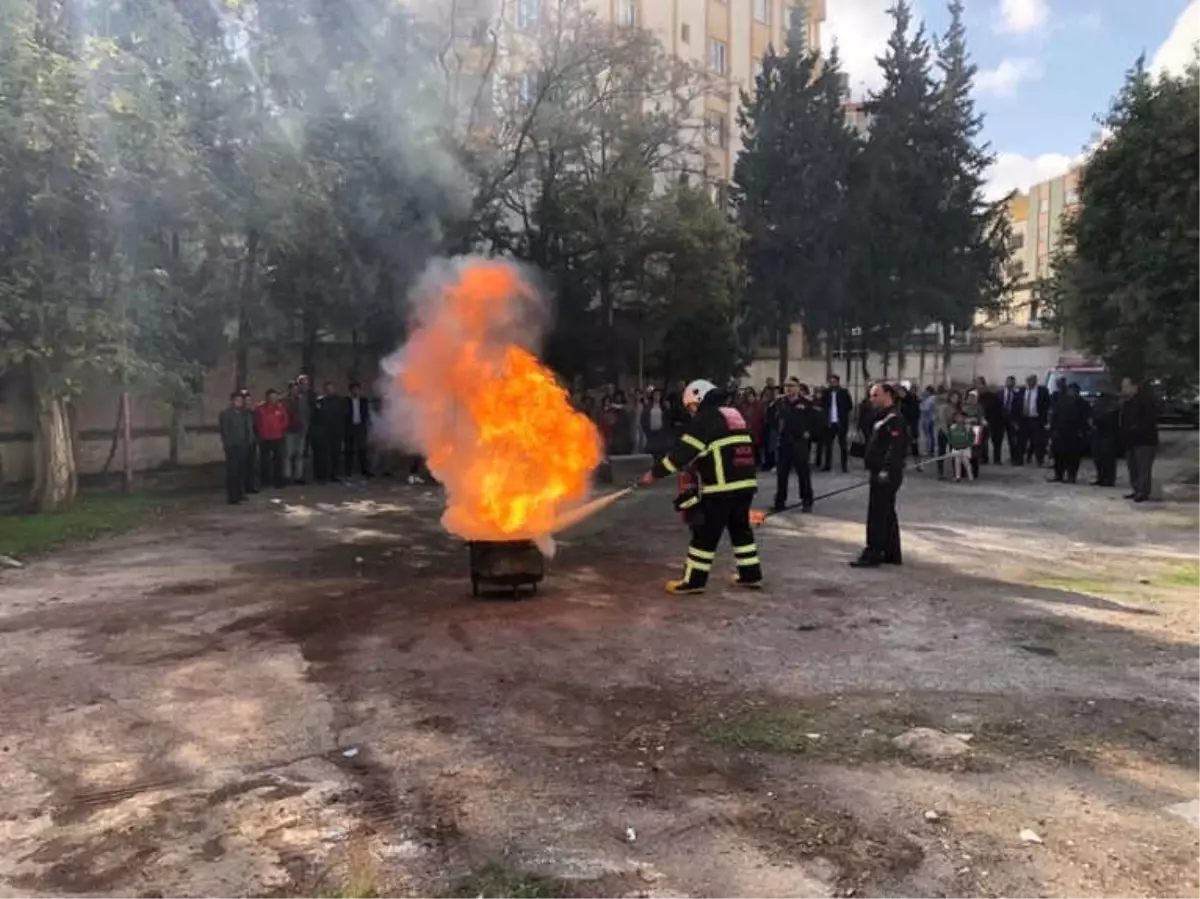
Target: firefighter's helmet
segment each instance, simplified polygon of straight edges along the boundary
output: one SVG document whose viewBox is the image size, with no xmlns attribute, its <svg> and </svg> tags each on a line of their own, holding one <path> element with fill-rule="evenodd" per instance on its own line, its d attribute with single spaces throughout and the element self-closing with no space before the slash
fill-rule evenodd
<svg viewBox="0 0 1200 899">
<path fill-rule="evenodd" d="M 682 401 L 684 406 L 689 409 L 693 409 L 699 406 L 706 396 L 712 391 L 716 389 L 716 385 L 707 380 L 701 379 L 697 379 L 688 384 L 683 391 Z"/>
</svg>

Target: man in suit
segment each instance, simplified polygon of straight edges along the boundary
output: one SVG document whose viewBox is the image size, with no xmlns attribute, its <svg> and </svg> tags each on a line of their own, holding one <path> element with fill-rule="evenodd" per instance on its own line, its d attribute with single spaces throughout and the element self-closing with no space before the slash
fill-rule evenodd
<svg viewBox="0 0 1200 899">
<path fill-rule="evenodd" d="M 357 459 L 362 476 L 366 478 L 372 477 L 368 453 L 368 443 L 371 421 L 371 408 L 369 400 L 362 396 L 361 383 L 353 380 L 349 386 L 349 397 L 346 402 L 346 413 L 344 426 L 345 440 L 345 470 L 348 475 L 353 473 L 354 463 Z"/>
<path fill-rule="evenodd" d="M 343 398 L 337 394 L 333 382 L 325 381 L 321 395 L 315 399 L 310 433 L 313 450 L 313 463 L 315 480 L 319 483 L 338 480 L 339 462 L 344 435 L 345 409 Z"/>
<path fill-rule="evenodd" d="M 1018 464 L 1034 459 L 1039 467 L 1044 464 L 1047 445 L 1047 425 L 1050 408 L 1050 395 L 1045 385 L 1039 385 L 1036 375 L 1030 375 L 1026 380 L 1026 387 L 1022 395 L 1019 416 L 1019 428 L 1021 447 Z"/>
<path fill-rule="evenodd" d="M 1022 406 L 1023 391 L 1016 385 L 1016 379 L 1011 375 L 1006 378 L 1004 388 L 997 392 L 1000 417 L 1000 426 L 992 436 L 995 452 L 996 462 L 1000 463 L 1000 448 L 1002 440 L 1007 439 L 1009 451 L 1010 464 L 1015 465 L 1021 464 L 1019 429 L 1019 417 Z"/>
<path fill-rule="evenodd" d="M 840 386 L 840 377 L 836 374 L 830 374 L 827 381 L 827 389 L 823 395 L 822 410 L 824 414 L 825 426 L 824 430 L 823 471 L 831 471 L 833 440 L 837 440 L 840 453 L 841 470 L 844 474 L 848 469 L 848 452 L 847 437 L 852 417 L 853 402 L 848 391 Z"/>
<path fill-rule="evenodd" d="M 980 447 L 979 460 L 984 464 L 990 464 L 993 456 L 996 464 L 1001 464 L 1001 452 L 1004 434 L 1002 406 L 999 393 L 988 385 L 985 377 L 981 376 L 976 379 L 976 388 L 983 417 L 986 426 L 984 440 Z"/>
</svg>

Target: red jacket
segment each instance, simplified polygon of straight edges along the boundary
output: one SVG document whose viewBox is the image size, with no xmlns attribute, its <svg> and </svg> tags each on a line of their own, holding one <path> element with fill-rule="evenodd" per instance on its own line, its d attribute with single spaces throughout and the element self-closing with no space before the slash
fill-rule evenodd
<svg viewBox="0 0 1200 899">
<path fill-rule="evenodd" d="M 289 419 L 285 405 L 280 402 L 270 404 L 263 402 L 256 407 L 255 412 L 256 427 L 259 440 L 266 441 L 280 440 L 284 438 L 287 428 Z"/>
</svg>

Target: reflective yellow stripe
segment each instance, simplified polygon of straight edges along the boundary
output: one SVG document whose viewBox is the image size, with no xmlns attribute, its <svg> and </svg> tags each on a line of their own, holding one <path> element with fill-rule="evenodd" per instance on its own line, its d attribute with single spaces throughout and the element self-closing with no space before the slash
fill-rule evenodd
<svg viewBox="0 0 1200 899">
<path fill-rule="evenodd" d="M 752 444 L 753 440 L 750 434 L 738 434 L 724 437 L 716 440 L 709 444 L 709 450 L 718 450 L 726 446 L 730 446 L 744 444 Z"/>
<path fill-rule="evenodd" d="M 737 434 L 723 437 L 713 441 L 705 448 L 705 452 L 712 457 L 714 469 L 715 486 L 720 487 L 726 483 L 726 473 L 724 467 L 724 462 L 721 452 L 726 447 L 741 445 L 753 445 L 753 438 L 748 434 Z"/>
<path fill-rule="evenodd" d="M 688 554 L 700 560 L 714 560 L 716 557 L 716 553 L 712 551 L 708 551 L 690 546 L 688 548 Z"/>
<path fill-rule="evenodd" d="M 673 473 L 677 471 L 677 469 L 668 456 L 664 456 L 661 461 L 664 468 L 668 473 Z"/>
<path fill-rule="evenodd" d="M 756 566 L 760 564 L 760 559 L 756 556 L 749 558 L 737 558 L 736 563 L 737 567 L 743 567 Z"/>
<path fill-rule="evenodd" d="M 711 563 L 698 562 L 688 559 L 685 564 L 684 580 L 690 580 L 693 571 L 706 572 L 710 572 L 712 567 Z"/>
<path fill-rule="evenodd" d="M 699 504 L 700 500 L 700 496 L 694 496 L 678 504 L 678 509 L 686 509 L 691 508 Z"/>
<path fill-rule="evenodd" d="M 734 546 L 734 551 L 735 555 L 755 554 L 757 550 L 756 544 L 753 543 L 745 546 Z"/>
<path fill-rule="evenodd" d="M 691 435 L 685 433 L 681 437 L 682 442 L 696 449 L 700 452 L 704 452 L 706 448 L 705 444 L 697 438 Z"/>
<path fill-rule="evenodd" d="M 721 483 L 710 485 L 702 485 L 701 490 L 703 494 L 707 494 L 723 492 L 731 492 L 739 490 L 752 489 L 757 489 L 757 481 L 752 479 Z"/>
</svg>

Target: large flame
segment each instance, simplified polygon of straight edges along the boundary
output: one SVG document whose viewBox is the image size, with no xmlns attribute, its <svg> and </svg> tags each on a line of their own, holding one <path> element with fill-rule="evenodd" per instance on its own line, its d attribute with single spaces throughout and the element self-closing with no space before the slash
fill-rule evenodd
<svg viewBox="0 0 1200 899">
<path fill-rule="evenodd" d="M 570 406 L 566 392 L 528 348 L 540 335 L 540 298 L 514 265 L 493 260 L 467 259 L 431 267 L 418 287 L 415 327 L 405 347 L 384 365 L 390 377 L 388 418 L 402 441 L 423 452 L 431 473 L 446 487 L 447 507 L 441 523 L 449 531 L 470 540 L 536 539 L 549 552 L 556 519 L 587 497 L 591 474 L 601 460 L 600 438 L 592 422 Z"/>
</svg>

